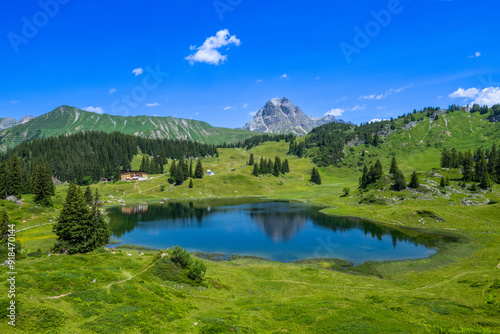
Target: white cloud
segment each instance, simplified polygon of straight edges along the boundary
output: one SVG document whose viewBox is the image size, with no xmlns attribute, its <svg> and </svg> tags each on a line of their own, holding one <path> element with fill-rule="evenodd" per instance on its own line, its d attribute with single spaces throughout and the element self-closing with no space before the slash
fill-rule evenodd
<svg viewBox="0 0 500 334">
<path fill-rule="evenodd" d="M 159 106 L 161 105 L 157 102 L 153 102 L 155 103 L 149 103 L 145 105 L 148 107 L 154 107 Z"/>
<path fill-rule="evenodd" d="M 348 99 L 347 95 L 346 97 L 344 97 L 335 101 L 335 103 L 338 103 L 344 101 Z"/>
<path fill-rule="evenodd" d="M 325 113 L 324 116 L 331 116 L 338 117 L 342 115 L 345 111 L 345 109 L 338 108 L 334 108 Z"/>
<path fill-rule="evenodd" d="M 96 107 L 90 106 L 86 108 L 83 109 L 86 111 L 92 112 L 100 114 L 104 114 L 102 113 L 104 112 L 102 107 Z"/>
<path fill-rule="evenodd" d="M 256 83 L 261 83 L 264 81 L 262 79 L 258 79 L 257 81 L 256 79 Z"/>
<path fill-rule="evenodd" d="M 193 46 L 189 47 L 192 51 L 197 50 L 196 52 L 184 58 L 189 61 L 192 66 L 197 62 L 205 63 L 214 65 L 218 65 L 223 63 L 227 60 L 227 56 L 220 53 L 217 49 L 232 44 L 239 46 L 242 42 L 234 35 L 230 36 L 228 29 L 217 31 L 216 36 L 208 37 L 201 47 Z"/>
<path fill-rule="evenodd" d="M 115 88 L 111 88 L 109 91 L 109 94 L 112 94 L 116 92 L 117 90 Z"/>
<path fill-rule="evenodd" d="M 466 90 L 462 89 L 464 88 L 459 88 L 458 90 L 454 92 L 449 95 L 450 98 L 474 98 L 478 95 L 479 91 L 477 88 L 470 88 Z"/>
<path fill-rule="evenodd" d="M 371 120 L 367 123 L 371 123 L 380 122 L 384 120 L 382 119 L 380 119 L 376 118 Z"/>
<path fill-rule="evenodd" d="M 133 69 L 132 72 L 133 74 L 134 72 L 135 76 L 138 76 L 142 74 L 143 72 L 143 68 L 135 68 L 137 69 Z"/>
<path fill-rule="evenodd" d="M 199 116 L 199 113 L 197 112 L 194 113 L 196 114 L 194 115 Z"/>
<path fill-rule="evenodd" d="M 314 79 L 316 80 L 320 80 L 320 76 L 318 76 Z"/>
<path fill-rule="evenodd" d="M 386 108 L 386 106 L 379 106 L 375 109 L 382 110 Z"/>
<path fill-rule="evenodd" d="M 283 74 L 279 77 L 282 79 L 288 79 L 288 77 L 286 73 L 284 74 Z"/>
<path fill-rule="evenodd" d="M 232 106 L 227 106 L 223 109 L 225 110 L 229 110 L 233 108 Z"/>
<path fill-rule="evenodd" d="M 476 98 L 472 103 L 474 104 L 476 103 L 480 105 L 487 105 L 491 107 L 492 105 L 500 103 L 500 87 L 489 87 L 484 89 L 479 92 Z"/>
<path fill-rule="evenodd" d="M 367 105 L 359 106 L 361 105 L 357 105 L 355 106 L 350 110 L 352 111 L 365 110 L 366 106 Z"/>
<path fill-rule="evenodd" d="M 358 99 L 378 100 L 382 99 L 388 96 L 399 93 L 409 88 L 413 87 L 413 85 L 408 85 L 410 86 L 401 87 L 397 89 L 391 89 L 381 94 L 375 94 L 360 96 L 360 98 Z"/>
<path fill-rule="evenodd" d="M 474 53 L 475 54 L 468 57 L 469 58 L 476 58 L 481 56 L 481 52 L 477 51 Z"/>
<path fill-rule="evenodd" d="M 243 104 L 242 108 L 244 108 L 242 109 L 248 108 L 248 103 L 244 103 L 246 104 Z"/>
<path fill-rule="evenodd" d="M 17 100 L 16 100 L 12 100 L 8 102 L 11 104 L 17 104 L 21 102 Z"/>
<path fill-rule="evenodd" d="M 253 111 L 246 114 L 251 116 L 252 116 L 252 117 L 256 115 L 258 111 Z"/>
</svg>

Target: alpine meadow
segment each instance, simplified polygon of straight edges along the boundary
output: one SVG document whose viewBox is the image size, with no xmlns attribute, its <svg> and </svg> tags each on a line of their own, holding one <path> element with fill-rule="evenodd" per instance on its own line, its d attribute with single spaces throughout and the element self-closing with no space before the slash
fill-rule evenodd
<svg viewBox="0 0 500 334">
<path fill-rule="evenodd" d="M 357 1 L 342 4 L 324 3 L 222 1 L 94 3 L 46 0 L 7 4 L 1 18 L 4 42 L 0 44 L 0 58 L 5 62 L 0 97 L 0 333 L 447 333 L 500 333 L 500 83 L 500 46 L 495 42 L 500 4 L 489 1 Z"/>
</svg>

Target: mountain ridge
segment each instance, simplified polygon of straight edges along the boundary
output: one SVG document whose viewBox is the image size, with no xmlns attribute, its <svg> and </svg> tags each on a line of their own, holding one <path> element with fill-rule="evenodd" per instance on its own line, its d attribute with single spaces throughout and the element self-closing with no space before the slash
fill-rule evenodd
<svg viewBox="0 0 500 334">
<path fill-rule="evenodd" d="M 276 98 L 267 101 L 265 105 L 257 111 L 253 119 L 246 124 L 243 129 L 264 133 L 270 133 L 281 134 L 292 133 L 299 136 L 305 135 L 311 131 L 315 127 L 336 121 L 335 116 L 312 117 L 305 114 L 300 107 L 296 106 L 287 98 L 283 97 L 282 99 Z"/>
<path fill-rule="evenodd" d="M 47 113 L 0 131 L 0 150 L 15 146 L 23 141 L 48 136 L 54 136 L 71 134 L 86 131 L 120 132 L 153 139 L 180 139 L 197 141 L 210 144 L 218 144 L 246 139 L 256 134 L 242 129 L 234 129 L 215 127 L 205 122 L 194 120 L 170 117 L 146 116 L 117 116 L 86 111 L 71 106 L 63 105 Z"/>
</svg>

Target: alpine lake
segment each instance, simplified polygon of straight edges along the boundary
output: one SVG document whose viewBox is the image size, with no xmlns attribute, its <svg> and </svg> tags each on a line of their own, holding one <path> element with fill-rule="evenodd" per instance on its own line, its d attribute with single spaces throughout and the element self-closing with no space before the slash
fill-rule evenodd
<svg viewBox="0 0 500 334">
<path fill-rule="evenodd" d="M 116 243 L 107 247 L 116 247 L 120 244 L 134 245 L 159 249 L 166 249 L 176 245 L 181 246 L 191 252 L 198 252 L 208 257 L 213 256 L 228 259 L 232 256 L 253 256 L 279 262 L 288 262 L 313 258 L 338 258 L 351 262 L 355 265 L 368 261 L 400 260 L 426 258 L 437 252 L 439 246 L 446 238 L 401 230 L 354 217 L 342 217 L 326 215 L 320 212 L 322 208 L 301 203 L 286 201 L 272 201 L 255 198 L 236 198 L 181 201 L 168 201 L 163 204 L 143 204 L 112 207 L 107 209 L 113 238 Z"/>
</svg>

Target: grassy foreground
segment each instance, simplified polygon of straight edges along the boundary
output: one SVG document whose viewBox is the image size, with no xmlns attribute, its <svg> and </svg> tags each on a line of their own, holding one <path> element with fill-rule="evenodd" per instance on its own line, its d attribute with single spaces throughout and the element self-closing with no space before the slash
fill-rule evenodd
<svg viewBox="0 0 500 334">
<path fill-rule="evenodd" d="M 204 261 L 208 268 L 205 281 L 202 285 L 166 280 L 157 275 L 158 258 L 153 251 L 123 249 L 115 254 L 102 250 L 82 255 L 53 255 L 49 257 L 43 252 L 55 242 L 51 224 L 57 216 L 67 187 L 58 185 L 54 208 L 38 208 L 28 195 L 21 206 L 1 201 L 20 231 L 17 235 L 23 246 L 23 259 L 17 261 L 16 297 L 17 327 L 7 325 L 7 267 L 0 266 L 0 307 L 0 332 L 41 333 L 393 333 L 500 333 L 500 243 L 499 204 L 485 204 L 500 199 L 498 185 L 490 192 L 473 193 L 459 190 L 455 180 L 446 193 L 405 191 L 401 193 L 384 190 L 361 194 L 357 192 L 359 147 L 346 160 L 343 168 L 328 167 L 320 169 L 324 185 L 314 186 L 307 181 L 313 165 L 310 160 L 290 157 L 291 174 L 277 178 L 272 176 L 254 177 L 250 175 L 252 168 L 245 165 L 250 153 L 268 158 L 285 157 L 289 146 L 284 142 L 263 144 L 249 151 L 242 149 L 221 149 L 219 158 L 203 159 L 204 167 L 215 172 L 214 176 L 194 181 L 194 189 L 188 189 L 187 184 L 160 192 L 167 179 L 166 175 L 155 175 L 148 181 L 97 185 L 107 205 L 118 205 L 120 199 L 128 202 L 158 202 L 164 199 L 191 199 L 214 197 L 260 196 L 279 199 L 293 199 L 327 206 L 325 213 L 365 217 L 381 223 L 409 229 L 409 233 L 421 231 L 458 236 L 460 241 L 445 247 L 428 259 L 396 262 L 368 263 L 361 266 L 358 275 L 329 270 L 330 261 L 288 264 L 243 258 L 226 262 Z M 417 159 L 415 152 L 400 164 L 407 176 L 415 167 L 423 183 L 431 186 L 439 179 L 428 172 L 438 166 L 439 149 L 427 147 L 425 159 Z M 359 204 L 360 200 L 373 194 L 377 199 L 385 199 L 388 205 Z M 387 157 L 383 161 L 387 174 L 389 157 L 382 147 L 379 152 L 369 152 L 374 157 Z M 416 210 L 428 210 L 443 220 L 417 215 Z M 480 202 L 485 205 L 466 206 L 461 203 L 464 198 Z M 456 171 L 434 170 L 453 179 Z M 351 187 L 351 194 L 341 198 L 343 187 Z"/>
</svg>

